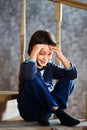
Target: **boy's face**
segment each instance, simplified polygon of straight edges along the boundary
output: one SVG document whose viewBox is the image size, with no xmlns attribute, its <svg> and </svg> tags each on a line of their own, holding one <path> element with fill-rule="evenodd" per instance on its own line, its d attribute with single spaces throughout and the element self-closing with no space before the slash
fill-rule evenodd
<svg viewBox="0 0 87 130">
<path fill-rule="evenodd" d="M 42 68 L 45 66 L 46 66 L 47 63 L 51 60 L 53 52 L 52 51 L 49 46 L 50 45 L 44 45 L 44 48 L 41 49 L 37 56 L 37 67 L 41 69 Z"/>
</svg>

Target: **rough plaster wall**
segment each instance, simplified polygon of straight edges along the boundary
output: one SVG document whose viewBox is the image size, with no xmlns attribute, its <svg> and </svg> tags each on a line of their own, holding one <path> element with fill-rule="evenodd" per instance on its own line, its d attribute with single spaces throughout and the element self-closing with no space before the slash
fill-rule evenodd
<svg viewBox="0 0 87 130">
<path fill-rule="evenodd" d="M 21 7 L 19 2 L 15 0 L 0 0 L 0 90 L 4 90 L 17 89 L 16 83 L 17 83 L 18 64 L 19 60 L 19 34 L 20 18 L 19 20 L 20 16 L 20 7 Z"/>
<path fill-rule="evenodd" d="M 87 97 L 87 88 L 86 84 L 87 80 L 87 73 L 86 75 L 87 69 L 87 19 L 87 12 L 82 10 L 77 9 L 65 6 L 63 6 L 63 19 L 61 27 L 62 29 L 61 34 L 62 50 L 66 57 L 77 66 L 78 70 L 78 79 L 74 82 L 76 83 L 76 87 L 73 93 L 70 97 L 69 101 L 69 105 L 67 111 L 73 115 L 79 118 L 84 118 L 85 116 L 85 97 Z M 17 90 L 18 80 L 19 61 L 20 53 L 20 49 L 19 51 L 20 45 L 20 18 L 21 4 L 21 0 L 0 0 L 0 90 Z M 45 29 L 52 32 L 55 36 L 56 32 L 56 28 L 54 18 L 54 4 L 51 2 L 46 1 L 48 0 L 26 0 L 26 14 L 27 18 L 26 22 L 27 24 L 26 33 L 27 31 L 26 38 L 26 49 L 28 44 L 31 34 L 38 29 Z M 28 57 L 27 54 L 27 48 L 26 51 L 26 58 Z"/>
</svg>

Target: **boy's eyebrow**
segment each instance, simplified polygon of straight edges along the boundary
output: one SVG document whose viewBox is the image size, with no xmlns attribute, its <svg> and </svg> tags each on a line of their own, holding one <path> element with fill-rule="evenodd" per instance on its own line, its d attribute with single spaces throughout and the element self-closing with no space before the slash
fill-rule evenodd
<svg viewBox="0 0 87 130">
<path fill-rule="evenodd" d="M 41 51 L 39 52 L 41 53 L 45 53 L 47 52 Z M 48 53 L 51 54 L 53 52 L 51 51 Z"/>
</svg>

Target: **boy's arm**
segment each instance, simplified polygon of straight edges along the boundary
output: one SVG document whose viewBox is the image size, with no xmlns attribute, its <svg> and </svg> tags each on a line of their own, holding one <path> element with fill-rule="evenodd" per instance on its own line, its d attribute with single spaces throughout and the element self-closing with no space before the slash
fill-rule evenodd
<svg viewBox="0 0 87 130">
<path fill-rule="evenodd" d="M 34 79 L 34 78 L 37 73 L 37 71 L 36 62 L 32 60 L 26 60 L 25 62 L 21 64 L 20 69 L 20 78 L 23 80 L 30 80 Z"/>
<path fill-rule="evenodd" d="M 55 47 L 51 47 L 51 48 L 56 54 L 57 58 L 59 58 L 59 59 L 65 68 L 70 68 L 71 67 L 71 63 L 69 61 L 63 54 L 61 51 L 60 46 L 58 45 Z"/>
<path fill-rule="evenodd" d="M 53 69 L 53 71 L 54 77 L 59 78 L 67 77 L 68 78 L 73 79 L 77 78 L 77 70 L 75 66 L 71 64 L 71 62 L 65 57 L 61 51 L 60 47 L 59 46 L 58 44 L 56 47 L 52 47 L 51 45 L 51 49 L 56 53 L 57 58 L 59 58 L 64 67 L 65 68 L 59 68 L 58 66 L 54 66 Z"/>
<path fill-rule="evenodd" d="M 71 79 L 72 80 L 76 79 L 77 77 L 77 70 L 76 68 L 72 63 L 70 68 L 63 68 L 56 66 L 58 65 L 52 64 L 53 76 L 54 79 L 67 78 Z"/>
<path fill-rule="evenodd" d="M 36 62 L 37 56 L 41 49 L 44 48 L 44 44 L 38 44 L 34 45 L 34 47 L 32 49 L 31 53 L 29 57 L 29 60 L 27 60 L 21 65 L 20 70 L 20 77 L 24 80 L 30 80 L 34 79 L 35 75 L 36 77 L 37 71 L 37 63 Z"/>
</svg>

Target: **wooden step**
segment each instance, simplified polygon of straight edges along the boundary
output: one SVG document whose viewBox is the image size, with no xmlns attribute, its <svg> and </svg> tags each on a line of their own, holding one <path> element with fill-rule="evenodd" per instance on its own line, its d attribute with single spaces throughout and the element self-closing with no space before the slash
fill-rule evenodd
<svg viewBox="0 0 87 130">
<path fill-rule="evenodd" d="M 0 91 L 0 103 L 3 102 L 7 102 L 5 101 L 16 99 L 18 94 L 18 92 L 14 91 Z"/>
<path fill-rule="evenodd" d="M 70 127 L 62 126 L 59 121 L 58 119 L 54 119 L 49 121 L 51 125 L 49 126 L 41 126 L 37 123 L 39 122 L 29 122 L 25 121 L 20 118 L 21 119 L 18 118 L 16 119 L 14 119 L 6 121 L 0 122 L 0 130 L 87 130 L 87 122 L 85 121 L 80 121 L 82 122 L 78 125 L 74 127 Z"/>
</svg>

